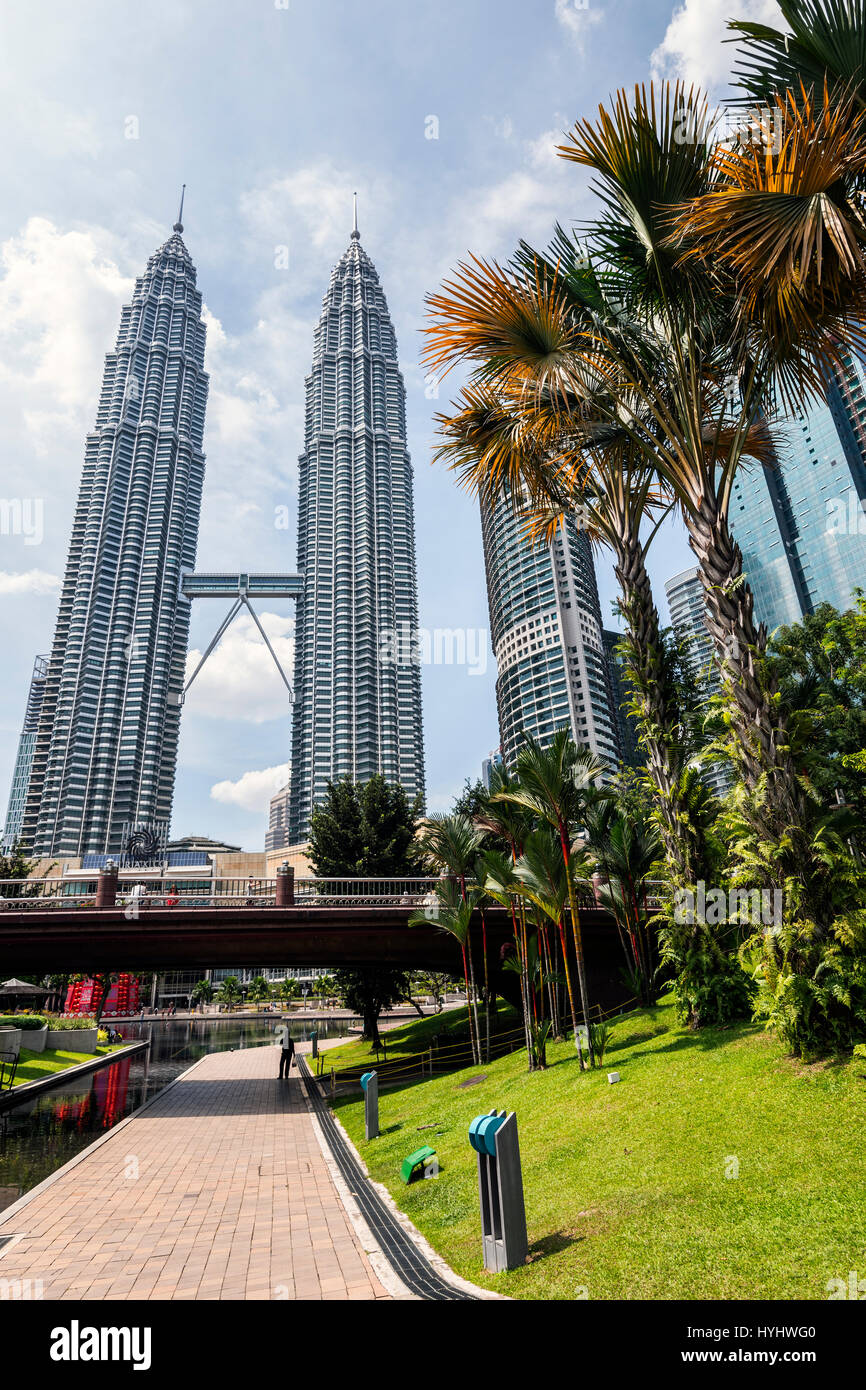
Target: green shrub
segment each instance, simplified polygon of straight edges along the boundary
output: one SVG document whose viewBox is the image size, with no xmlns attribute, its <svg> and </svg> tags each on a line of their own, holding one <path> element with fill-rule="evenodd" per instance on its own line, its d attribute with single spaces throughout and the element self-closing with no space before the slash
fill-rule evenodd
<svg viewBox="0 0 866 1390">
<path fill-rule="evenodd" d="M 46 1023 L 46 1017 L 42 1016 L 22 1014 L 18 1015 L 0 1016 L 0 1027 L 12 1027 L 24 1030 L 38 1030 L 44 1027 Z"/>
<path fill-rule="evenodd" d="M 730 956 L 713 949 L 707 949 L 707 940 L 698 938 L 685 956 L 684 966 L 676 976 L 675 985 L 676 1008 L 679 1021 L 693 1028 L 718 1026 L 736 1019 L 750 1017 L 755 987 L 735 956 Z"/>
<path fill-rule="evenodd" d="M 763 940 L 755 974 L 758 986 L 755 1016 L 764 1020 L 793 1054 L 805 1060 L 851 1050 L 866 1037 L 866 914 L 861 910 L 836 919 L 830 936 L 818 930 L 813 922 L 803 920 L 787 924 L 780 930 Z"/>
<path fill-rule="evenodd" d="M 590 1022 L 589 1033 L 595 1064 L 599 1067 L 603 1066 L 605 1056 L 612 1034 L 612 1026 L 606 1021 Z"/>
<path fill-rule="evenodd" d="M 47 1019 L 49 1027 L 54 1030 L 84 1030 L 91 1029 L 97 1025 L 94 1017 L 49 1015 Z"/>
</svg>

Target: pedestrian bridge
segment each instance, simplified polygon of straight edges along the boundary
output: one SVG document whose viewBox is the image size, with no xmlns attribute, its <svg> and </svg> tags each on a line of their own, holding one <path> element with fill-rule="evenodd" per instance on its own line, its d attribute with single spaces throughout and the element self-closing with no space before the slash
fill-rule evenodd
<svg viewBox="0 0 866 1390">
<path fill-rule="evenodd" d="M 462 976 L 462 957 L 456 940 L 436 924 L 435 879 L 298 879 L 285 872 L 275 880 L 235 879 L 193 884 L 172 880 L 150 881 L 144 893 L 133 894 L 134 870 L 127 873 L 128 883 L 119 882 L 117 873 L 101 871 L 93 884 L 58 879 L 0 883 L 0 954 L 6 974 L 229 968 L 306 965 L 337 969 L 389 964 L 407 970 L 442 971 Z M 619 974 L 622 958 L 613 919 L 591 898 L 579 905 L 589 985 L 593 999 L 603 1004 L 618 1002 L 624 996 Z M 498 991 L 508 996 L 517 977 L 500 967 L 514 939 L 510 912 L 495 905 L 475 914 L 470 937 L 477 979 L 483 979 L 485 941 L 489 972 Z M 409 927 L 409 917 L 421 911 L 429 914 L 428 924 Z"/>
</svg>

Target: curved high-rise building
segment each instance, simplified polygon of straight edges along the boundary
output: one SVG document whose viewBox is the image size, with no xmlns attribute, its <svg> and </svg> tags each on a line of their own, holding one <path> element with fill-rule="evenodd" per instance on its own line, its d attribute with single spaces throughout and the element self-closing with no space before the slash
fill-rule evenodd
<svg viewBox="0 0 866 1390">
<path fill-rule="evenodd" d="M 153 253 L 122 314 L 115 350 L 107 354 L 95 427 L 86 440 L 84 464 L 53 646 L 48 666 L 22 834 L 33 855 L 79 855 L 89 851 L 122 854 L 135 834 L 139 844 L 164 840 L 171 812 L 189 622 L 189 602 L 180 595 L 181 573 L 194 567 L 205 462 L 202 446 L 208 379 L 204 370 L 205 330 L 195 270 L 177 222 L 169 239 Z"/>
<path fill-rule="evenodd" d="M 332 272 L 314 337 L 312 370 L 306 381 L 305 445 L 299 461 L 298 569 L 303 573 L 303 594 L 297 605 L 290 825 L 292 843 L 307 839 L 312 808 L 325 797 L 328 781 L 347 776 L 361 783 L 381 773 L 389 784 L 403 786 L 411 799 L 425 788 L 419 665 L 413 660 L 418 622 L 412 468 L 406 440 L 405 390 L 398 364 L 395 332 L 375 267 L 361 245 L 356 224 L 347 249 Z"/>
<path fill-rule="evenodd" d="M 604 644 L 595 570 L 589 540 L 569 517 L 550 547 L 530 545 L 523 535 L 525 522 L 504 497 L 492 507 L 482 506 L 482 530 L 493 650 L 497 664 L 496 692 L 502 754 L 507 767 L 512 768 L 527 733 L 546 746 L 557 729 L 568 726 L 576 743 L 588 747 L 613 768 L 621 756 L 611 685 Z"/>
</svg>

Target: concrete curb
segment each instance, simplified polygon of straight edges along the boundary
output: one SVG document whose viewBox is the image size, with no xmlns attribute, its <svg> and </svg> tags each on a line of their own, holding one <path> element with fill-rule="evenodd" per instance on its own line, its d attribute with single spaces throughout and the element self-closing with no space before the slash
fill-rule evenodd
<svg viewBox="0 0 866 1390">
<path fill-rule="evenodd" d="M 317 1138 L 330 1173 L 365 1251 L 380 1280 L 390 1293 L 395 1287 L 401 1290 L 394 1297 L 416 1301 L 425 1301 L 407 1289 L 360 1212 L 335 1162 L 307 1091 L 307 1084 L 312 1078 L 305 1061 L 303 1069 L 298 1058 L 299 1071 L 304 1080 L 305 1103 L 310 1112 Z M 382 1205 L 386 1207 L 411 1242 L 443 1282 L 479 1300 L 491 1301 L 511 1301 L 506 1296 L 473 1284 L 455 1273 L 417 1229 L 406 1214 L 400 1209 L 385 1186 L 371 1178 L 362 1157 L 336 1114 L 331 1109 L 331 1117 L 344 1142 L 357 1161 L 370 1187 Z"/>
</svg>

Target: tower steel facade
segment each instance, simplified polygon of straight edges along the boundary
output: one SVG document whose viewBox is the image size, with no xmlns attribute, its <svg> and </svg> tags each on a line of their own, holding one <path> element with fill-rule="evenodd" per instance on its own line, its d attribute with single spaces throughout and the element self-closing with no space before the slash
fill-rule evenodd
<svg viewBox="0 0 866 1390">
<path fill-rule="evenodd" d="M 312 808 L 324 798 L 328 781 L 347 776 L 362 783 L 379 773 L 391 784 L 402 784 L 410 798 L 424 791 L 424 761 L 419 667 L 414 657 L 418 624 L 412 468 L 406 441 L 405 393 L 393 325 L 375 267 L 362 246 L 356 224 L 348 247 L 332 272 L 314 337 L 312 370 L 306 380 L 305 446 L 299 462 L 298 570 L 303 574 L 303 590 L 297 606 L 290 812 L 291 841 L 297 844 L 307 839 Z"/>
</svg>

